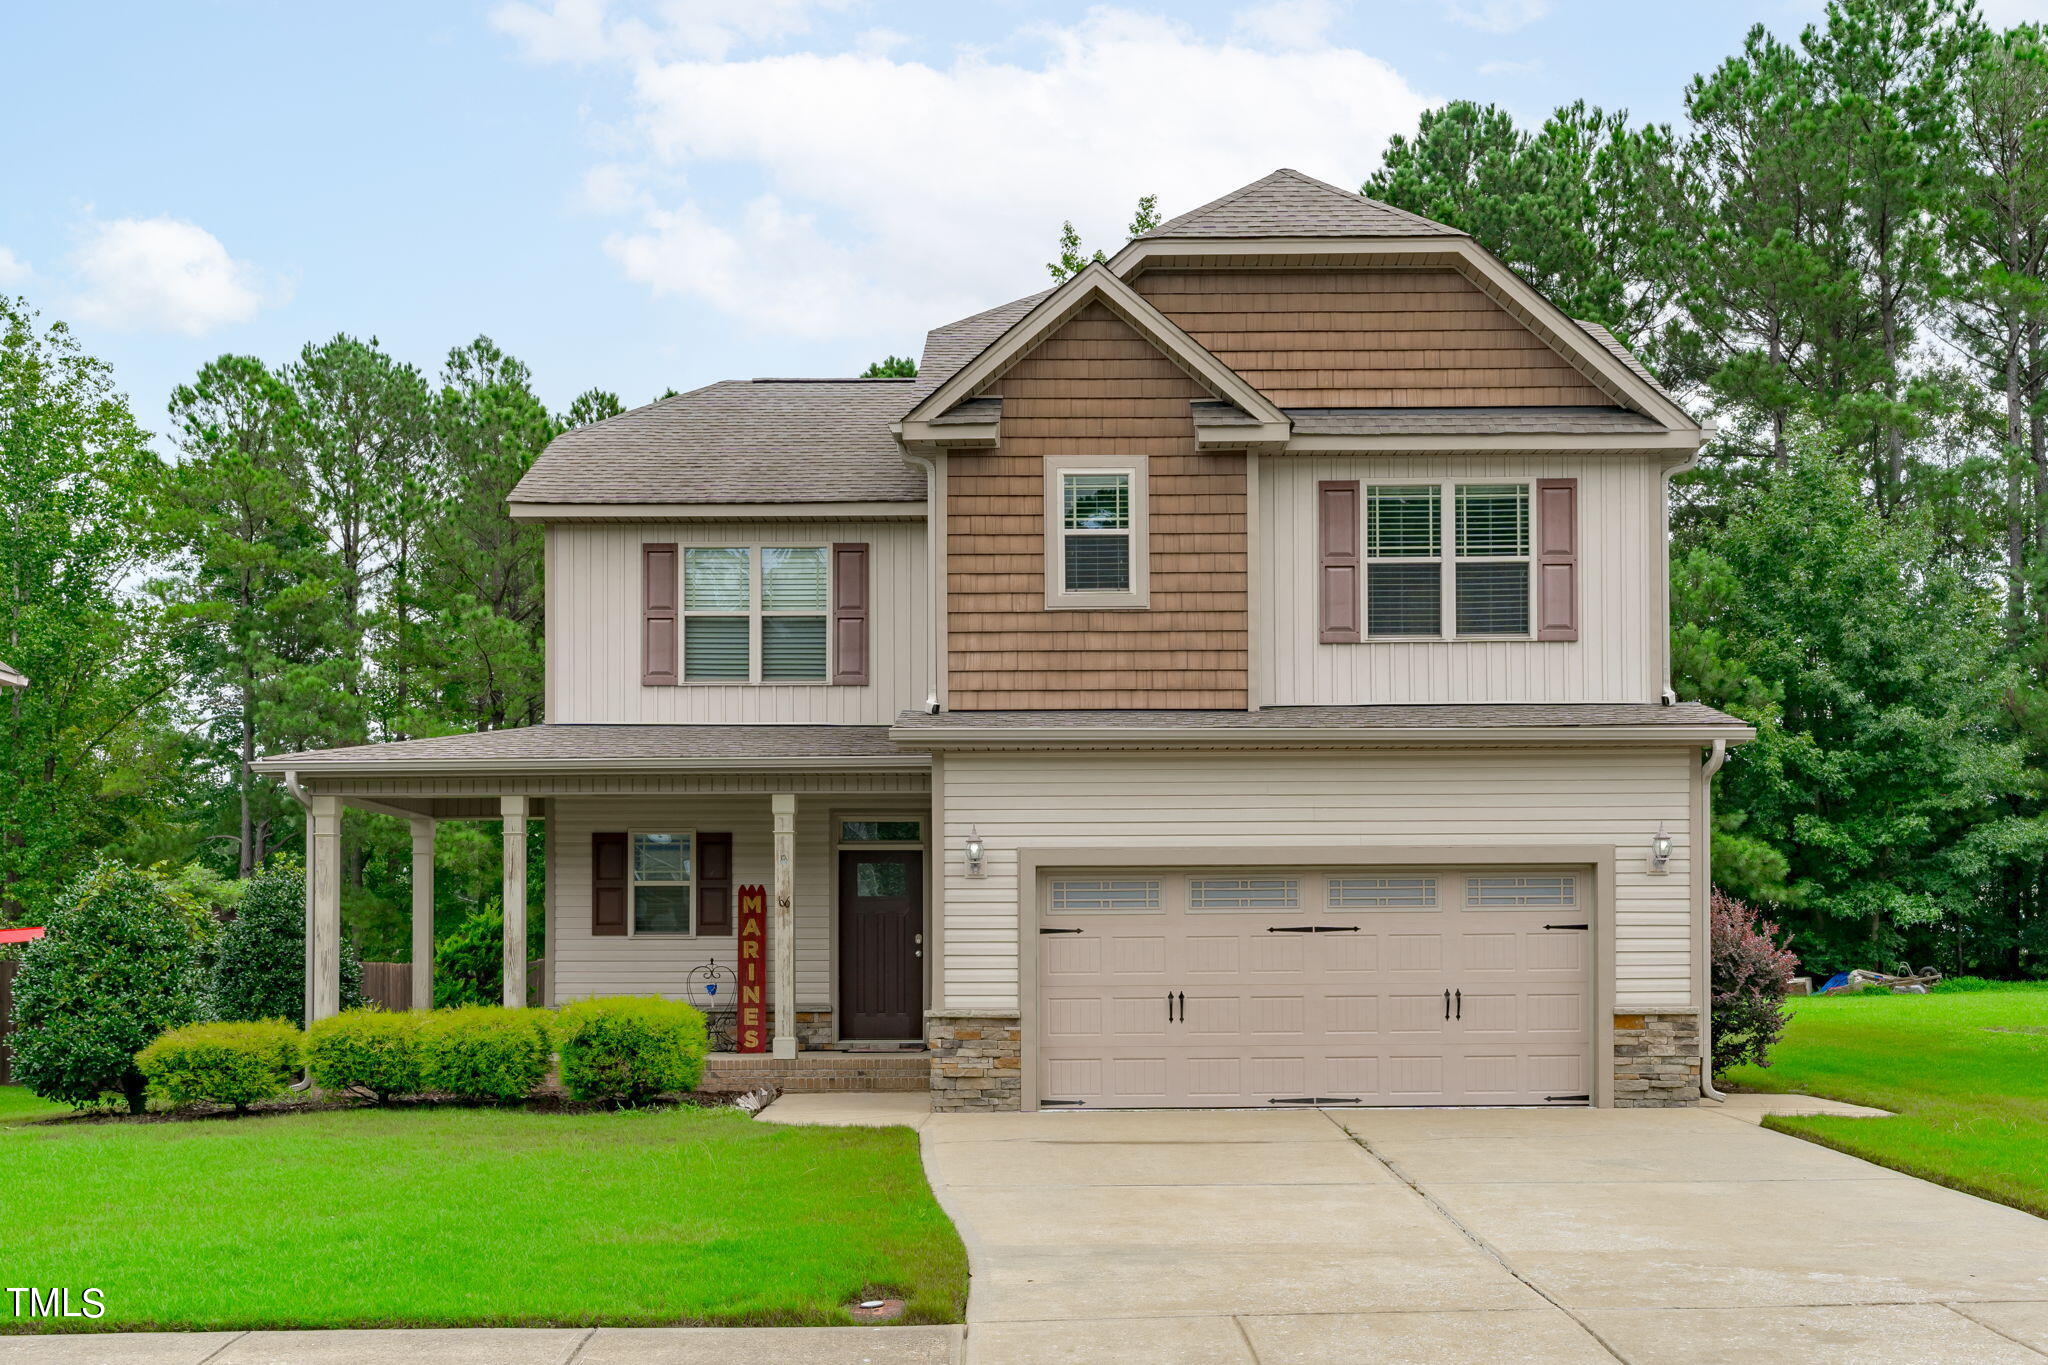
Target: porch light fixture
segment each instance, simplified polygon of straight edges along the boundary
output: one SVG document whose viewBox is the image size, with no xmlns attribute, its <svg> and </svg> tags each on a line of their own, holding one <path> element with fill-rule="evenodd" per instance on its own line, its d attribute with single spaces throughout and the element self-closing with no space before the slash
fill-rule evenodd
<svg viewBox="0 0 2048 1365">
<path fill-rule="evenodd" d="M 965 871 L 967 876 L 977 878 L 985 876 L 985 847 L 982 839 L 977 830 L 971 830 L 965 845 Z"/>
<path fill-rule="evenodd" d="M 1650 872 L 1663 874 L 1668 872 L 1668 864 L 1673 848 L 1673 841 L 1661 821 L 1659 828 L 1653 837 L 1650 846 Z"/>
</svg>

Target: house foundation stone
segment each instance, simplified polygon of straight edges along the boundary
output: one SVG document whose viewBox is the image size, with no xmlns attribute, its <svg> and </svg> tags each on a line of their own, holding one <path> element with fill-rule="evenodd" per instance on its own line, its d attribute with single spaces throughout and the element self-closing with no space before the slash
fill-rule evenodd
<svg viewBox="0 0 2048 1365">
<path fill-rule="evenodd" d="M 936 1009 L 927 1011 L 927 1037 L 930 1049 L 930 1088 L 933 1112 L 1018 1111 L 1022 1104 L 1021 1018 L 1017 1010 Z"/>
<path fill-rule="evenodd" d="M 1701 1096 L 1700 1022 L 1695 1010 L 1668 1010 L 1614 1015 L 1614 1106 L 1619 1107 L 1675 1107 L 1690 1104 Z"/>
</svg>

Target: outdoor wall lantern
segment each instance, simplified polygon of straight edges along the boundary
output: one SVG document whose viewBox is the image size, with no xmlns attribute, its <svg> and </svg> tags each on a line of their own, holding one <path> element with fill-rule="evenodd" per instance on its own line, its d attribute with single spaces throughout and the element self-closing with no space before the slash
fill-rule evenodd
<svg viewBox="0 0 2048 1365">
<path fill-rule="evenodd" d="M 1667 873 L 1668 864 L 1673 848 L 1672 839 L 1661 822 L 1659 828 L 1651 841 L 1650 871 L 1654 873 Z"/>
<path fill-rule="evenodd" d="M 965 872 L 968 877 L 978 878 L 985 876 L 985 845 L 977 830 L 971 830 L 965 845 Z"/>
</svg>

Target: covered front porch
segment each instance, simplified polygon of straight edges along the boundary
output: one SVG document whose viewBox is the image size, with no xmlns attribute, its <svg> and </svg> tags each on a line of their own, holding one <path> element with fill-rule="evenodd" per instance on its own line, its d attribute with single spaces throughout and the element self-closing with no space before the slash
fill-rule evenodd
<svg viewBox="0 0 2048 1365">
<path fill-rule="evenodd" d="M 930 986 L 931 786 L 927 756 L 897 752 L 879 727 L 542 726 L 529 729 L 276 757 L 256 765 L 281 780 L 307 810 L 308 1021 L 339 1009 L 343 811 L 352 808 L 408 820 L 413 838 L 411 994 L 415 1002 L 433 999 L 433 881 L 437 830 L 449 820 L 502 822 L 503 1003 L 528 1002 L 528 830 L 541 828 L 545 969 L 532 996 L 548 1006 L 587 996 L 658 994 L 705 1008 L 717 1039 L 729 1037 L 739 975 L 738 892 L 749 885 L 765 888 L 768 1052 L 712 1060 L 720 1084 L 758 1079 L 785 1089 L 924 1088 L 919 1069 Z"/>
</svg>

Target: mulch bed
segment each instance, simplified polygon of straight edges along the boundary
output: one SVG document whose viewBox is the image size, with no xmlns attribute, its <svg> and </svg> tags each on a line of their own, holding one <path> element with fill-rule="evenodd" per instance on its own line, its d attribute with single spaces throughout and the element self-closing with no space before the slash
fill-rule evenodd
<svg viewBox="0 0 2048 1365">
<path fill-rule="evenodd" d="M 583 1115 L 612 1112 L 615 1107 L 601 1102 L 575 1102 L 559 1091 L 543 1091 L 521 1102 L 503 1104 L 479 1103 L 434 1096 L 400 1099 L 381 1105 L 370 1099 L 347 1094 L 314 1098 L 281 1099 L 250 1104 L 246 1114 L 237 1116 L 231 1108 L 192 1106 L 133 1115 L 123 1112 L 85 1111 L 25 1122 L 55 1125 L 82 1124 L 133 1124 L 203 1122 L 253 1117 L 382 1108 L 393 1111 L 451 1108 L 517 1110 L 541 1114 Z M 644 1108 L 651 1110 L 734 1107 L 745 1092 L 698 1091 L 667 1097 Z"/>
</svg>

